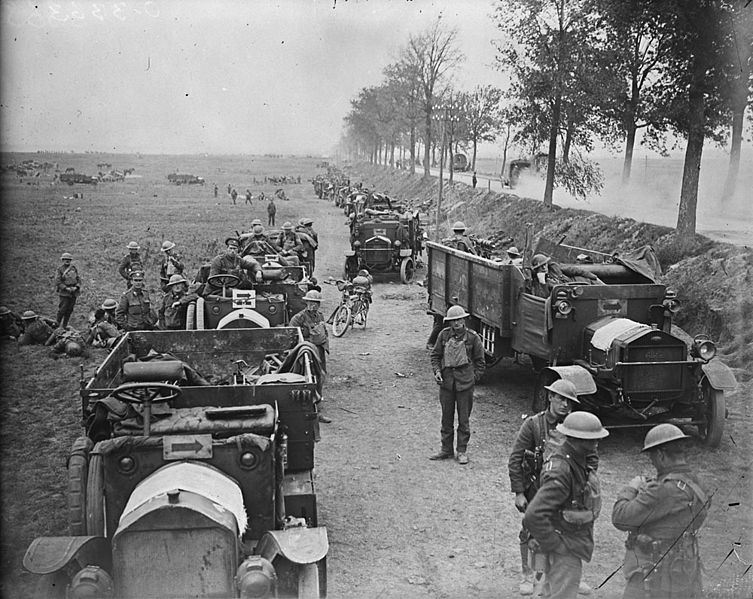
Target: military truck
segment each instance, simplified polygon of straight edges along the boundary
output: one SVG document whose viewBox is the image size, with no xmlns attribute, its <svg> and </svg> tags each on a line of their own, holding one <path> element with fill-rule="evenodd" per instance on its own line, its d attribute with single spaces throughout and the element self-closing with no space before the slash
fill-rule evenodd
<svg viewBox="0 0 753 599">
<path fill-rule="evenodd" d="M 731 370 L 715 358 L 715 345 L 705 334 L 692 338 L 671 323 L 679 304 L 674 292 L 658 282 L 648 265 L 651 254 L 644 252 L 642 258 L 625 258 L 549 243 L 550 257 L 557 246 L 562 254 L 561 271 L 584 274 L 552 287 L 546 298 L 530 293 L 531 269 L 485 259 L 429 241 L 427 281 L 431 313 L 442 316 L 451 305 L 461 305 L 470 315 L 467 324 L 481 336 L 489 364 L 506 357 L 529 357 L 538 374 L 531 407 L 535 413 L 546 407 L 546 387 L 559 377 L 573 382 L 578 390 L 582 408 L 597 413 L 609 427 L 652 426 L 658 422 L 675 420 L 694 425 L 708 446 L 716 447 L 722 439 L 726 414 L 724 392 L 737 385 Z M 599 284 L 591 284 L 598 277 Z"/>
<path fill-rule="evenodd" d="M 322 374 L 314 351 L 304 343 L 299 328 L 270 328 L 126 333 L 89 380 L 82 380 L 81 401 L 86 434 L 75 440 L 68 462 L 67 509 L 69 528 L 65 536 L 35 538 L 22 561 L 26 569 L 39 576 L 35 597 L 83 598 L 88 597 L 149 598 L 222 597 L 323 597 L 326 593 L 327 530 L 319 524 L 314 479 L 314 443 L 318 438 L 317 402 Z"/>
<path fill-rule="evenodd" d="M 172 173 L 167 176 L 168 181 L 176 185 L 182 185 L 186 184 L 191 185 L 204 185 L 206 180 L 202 177 L 191 174 L 179 173 Z"/>
<path fill-rule="evenodd" d="M 366 208 L 361 215 L 351 219 L 350 228 L 350 237 L 351 249 L 345 252 L 344 278 L 351 280 L 360 269 L 366 269 L 373 275 L 399 274 L 402 283 L 410 283 L 414 277 L 417 259 L 422 251 L 423 231 L 418 212 L 398 212 L 391 210 L 378 210 Z"/>
</svg>

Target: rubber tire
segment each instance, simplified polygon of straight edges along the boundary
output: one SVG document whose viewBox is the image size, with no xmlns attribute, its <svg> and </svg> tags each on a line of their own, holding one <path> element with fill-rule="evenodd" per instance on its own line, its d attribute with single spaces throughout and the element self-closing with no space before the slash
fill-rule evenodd
<svg viewBox="0 0 753 599">
<path fill-rule="evenodd" d="M 708 419 L 706 425 L 699 425 L 698 430 L 704 442 L 708 447 L 715 448 L 719 446 L 724 432 L 726 409 L 726 402 L 723 391 L 714 389 L 710 384 L 708 379 L 704 378 L 701 383 L 703 402 L 702 412 L 701 417 Z"/>
<path fill-rule="evenodd" d="M 404 258 L 401 263 L 400 268 L 400 276 L 402 284 L 409 284 L 413 279 L 415 271 L 412 258 Z"/>
<path fill-rule="evenodd" d="M 72 454 L 68 461 L 67 500 L 69 534 L 72 536 L 86 536 L 86 495 L 88 475 L 88 450 L 84 456 L 79 453 Z"/>
<path fill-rule="evenodd" d="M 205 302 L 204 298 L 198 298 L 196 302 L 196 313 L 195 311 L 196 319 L 196 330 L 205 330 Z"/>
<path fill-rule="evenodd" d="M 63 571 L 60 571 L 38 576 L 34 586 L 33 599 L 65 599 L 67 587 L 70 581 L 67 575 Z"/>
<path fill-rule="evenodd" d="M 319 569 L 317 563 L 300 565 L 298 569 L 298 576 L 297 595 L 298 599 L 319 599 L 321 596 L 320 592 Z"/>
<path fill-rule="evenodd" d="M 364 303 L 357 299 L 358 304 L 354 304 L 352 312 L 353 314 L 352 321 L 353 319 L 353 328 L 357 325 L 362 327 L 364 329 L 366 328 L 368 312 L 368 304 Z"/>
<path fill-rule="evenodd" d="M 86 492 L 86 523 L 87 535 L 92 536 L 105 536 L 104 480 L 104 471 L 103 456 L 99 454 L 90 454 L 87 485 Z"/>
<path fill-rule="evenodd" d="M 342 337 L 351 325 L 352 323 L 352 316 L 350 307 L 342 304 L 336 311 L 333 318 L 332 329 L 333 335 L 336 337 Z"/>
<path fill-rule="evenodd" d="M 186 321 L 185 330 L 192 330 L 195 328 L 196 312 L 196 302 L 192 302 L 187 306 Z"/>
</svg>

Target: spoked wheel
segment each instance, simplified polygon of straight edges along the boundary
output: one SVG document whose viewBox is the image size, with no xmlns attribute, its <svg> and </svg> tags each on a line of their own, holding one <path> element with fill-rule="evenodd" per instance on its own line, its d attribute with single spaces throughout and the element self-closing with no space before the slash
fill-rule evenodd
<svg viewBox="0 0 753 599">
<path fill-rule="evenodd" d="M 352 322 L 352 316 L 350 307 L 342 304 L 337 310 L 334 316 L 332 325 L 333 335 L 337 337 L 340 337 L 345 334 Z"/>
<path fill-rule="evenodd" d="M 714 448 L 719 446 L 723 434 L 726 409 L 726 403 L 723 391 L 714 389 L 710 384 L 708 380 L 704 378 L 701 384 L 701 390 L 703 402 L 700 415 L 702 422 L 698 424 L 698 431 L 705 444 Z"/>
<path fill-rule="evenodd" d="M 400 268 L 400 275 L 402 283 L 407 284 L 411 282 L 413 278 L 414 274 L 414 264 L 412 258 L 404 258 L 401 263 Z"/>
<path fill-rule="evenodd" d="M 298 599 L 318 599 L 321 597 L 320 590 L 319 569 L 317 563 L 301 565 L 298 570 Z"/>
<path fill-rule="evenodd" d="M 353 307 L 353 326 L 360 326 L 365 329 L 367 320 L 368 312 L 368 304 L 362 301 L 357 301 Z"/>
</svg>

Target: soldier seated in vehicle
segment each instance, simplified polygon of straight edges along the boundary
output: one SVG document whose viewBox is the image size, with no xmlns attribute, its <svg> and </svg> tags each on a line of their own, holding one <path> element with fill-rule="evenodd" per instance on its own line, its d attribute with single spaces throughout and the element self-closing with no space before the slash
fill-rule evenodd
<svg viewBox="0 0 753 599">
<path fill-rule="evenodd" d="M 214 258 L 211 263 L 208 277 L 220 275 L 232 275 L 239 279 L 238 287 L 242 289 L 252 289 L 253 283 L 262 281 L 262 272 L 261 265 L 251 256 L 239 257 L 239 240 L 235 237 L 230 237 L 225 240 L 227 250 Z M 222 287 L 213 284 L 207 280 L 203 291 L 204 295 L 222 293 Z"/>
<path fill-rule="evenodd" d="M 283 258 L 288 259 L 297 258 L 298 261 L 297 266 L 307 258 L 303 255 L 305 251 L 300 235 L 294 231 L 293 225 L 289 222 L 285 222 L 282 227 L 282 231 L 274 244 L 277 251 Z"/>
<path fill-rule="evenodd" d="M 557 285 L 578 282 L 585 284 L 605 284 L 595 274 L 578 265 L 568 265 L 562 266 L 552 261 L 550 257 L 543 254 L 535 254 L 532 259 L 530 277 L 526 281 L 526 291 L 539 297 L 548 298 L 553 288 Z"/>
<path fill-rule="evenodd" d="M 442 240 L 443 244 L 458 250 L 476 255 L 478 255 L 475 245 L 468 235 L 466 235 L 467 227 L 462 221 L 456 221 L 452 227 L 453 237 Z"/>
</svg>

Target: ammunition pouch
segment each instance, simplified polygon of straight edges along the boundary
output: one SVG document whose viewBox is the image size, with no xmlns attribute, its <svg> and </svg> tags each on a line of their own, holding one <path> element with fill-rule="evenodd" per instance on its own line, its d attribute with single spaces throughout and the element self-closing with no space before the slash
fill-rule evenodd
<svg viewBox="0 0 753 599">
<path fill-rule="evenodd" d="M 595 520 L 595 516 L 592 510 L 586 509 L 562 509 L 562 519 L 569 524 L 575 526 L 582 526 L 591 523 Z"/>
<path fill-rule="evenodd" d="M 702 591 L 701 568 L 697 539 L 695 532 L 685 532 L 673 545 L 673 540 L 654 540 L 643 534 L 629 536 L 625 546 L 629 548 L 637 548 L 651 556 L 651 562 L 644 567 L 643 575 L 646 597 L 653 599 L 688 599 L 701 596 Z"/>
</svg>

